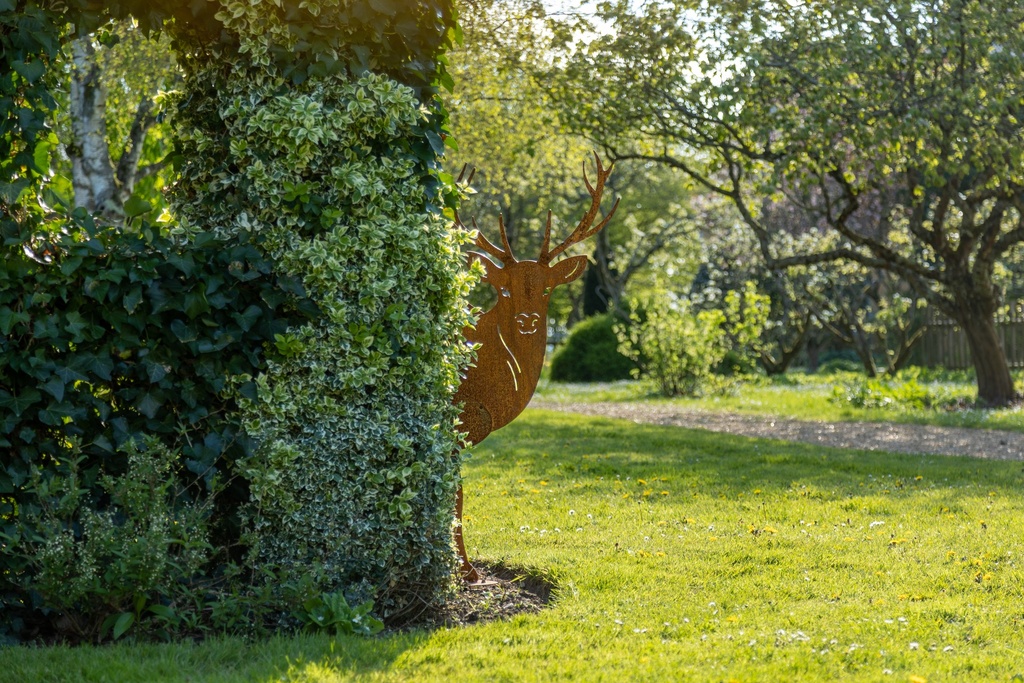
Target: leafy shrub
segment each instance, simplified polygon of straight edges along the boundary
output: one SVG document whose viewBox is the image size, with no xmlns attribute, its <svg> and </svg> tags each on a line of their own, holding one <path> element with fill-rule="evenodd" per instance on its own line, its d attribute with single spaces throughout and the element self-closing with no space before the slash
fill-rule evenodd
<svg viewBox="0 0 1024 683">
<path fill-rule="evenodd" d="M 765 323 L 770 302 L 767 297 L 758 294 L 750 282 L 742 292 L 727 292 L 722 307 L 695 311 L 689 299 L 676 297 L 666 292 L 659 292 L 641 306 L 634 303 L 630 328 L 620 333 L 620 352 L 633 360 L 638 366 L 635 374 L 653 379 L 665 396 L 685 395 L 693 396 L 707 390 L 720 390 L 728 388 L 729 382 L 715 377 L 714 370 L 720 367 L 731 350 L 738 357 L 745 357 L 755 352 Z"/>
<path fill-rule="evenodd" d="M 898 380 L 905 380 L 914 379 L 923 383 L 974 384 L 976 380 L 975 368 L 957 369 L 950 369 L 939 367 L 908 366 L 896 372 L 893 377 Z"/>
<path fill-rule="evenodd" d="M 456 570 L 450 534 L 459 463 L 452 390 L 468 353 L 461 330 L 470 321 L 462 300 L 468 289 L 459 249 L 465 237 L 441 211 L 455 199 L 439 176 L 444 116 L 426 83 L 417 89 L 379 73 L 348 74 L 346 58 L 324 60 L 305 52 L 295 55 L 296 32 L 273 1 L 235 2 L 217 17 L 248 53 L 235 56 L 230 69 L 215 61 L 194 63 L 178 119 L 184 163 L 172 198 L 185 235 L 195 226 L 210 226 L 226 240 L 249 234 L 275 262 L 276 272 L 296 278 L 324 315 L 292 328 L 275 340 L 276 352 L 241 405 L 244 429 L 259 445 L 239 470 L 249 484 L 250 503 L 240 512 L 247 529 L 247 564 L 283 583 L 313 575 L 316 594 L 345 593 L 368 584 L 380 615 L 392 617 L 443 597 Z M 344 32 L 357 17 L 347 3 L 313 2 L 321 14 L 301 28 L 314 34 L 303 45 L 321 40 L 357 61 Z M 394 30 L 388 40 L 435 39 L 420 65 L 437 65 L 434 55 L 449 33 L 429 2 L 401 5 L 425 23 L 422 36 Z M 306 58 L 313 65 L 300 81 L 293 78 L 294 64 Z M 372 13 L 374 3 L 351 3 Z"/>
<path fill-rule="evenodd" d="M 562 382 L 592 382 L 628 379 L 636 364 L 619 351 L 618 338 L 614 329 L 616 321 L 612 314 L 600 314 L 582 321 L 573 328 L 565 343 L 552 357 L 550 371 L 550 380 Z"/>
<path fill-rule="evenodd" d="M 126 471 L 120 475 L 101 474 L 95 486 L 89 486 L 90 474 L 82 469 L 85 457 L 72 453 L 57 473 L 33 466 L 25 490 L 33 495 L 35 504 L 21 509 L 2 534 L 6 555 L 20 560 L 22 571 L 13 577 L 39 610 L 57 610 L 57 632 L 95 641 L 111 630 L 116 639 L 144 615 L 173 617 L 175 600 L 188 593 L 188 587 L 209 559 L 212 550 L 206 529 L 207 505 L 193 503 L 183 491 L 175 470 L 180 467 L 180 457 L 152 436 L 142 446 L 131 440 L 117 450 L 126 461 Z"/>
<path fill-rule="evenodd" d="M 938 384 L 927 385 L 919 383 L 916 379 L 877 379 L 858 377 L 847 381 L 833 388 L 833 395 L 829 400 L 833 402 L 860 408 L 877 408 L 897 410 L 914 410 L 946 407 L 955 405 L 967 398 L 968 390 L 958 390 Z"/>
<path fill-rule="evenodd" d="M 639 365 L 636 373 L 650 378 L 656 382 L 661 392 L 667 396 L 696 394 L 711 378 L 713 369 L 723 359 L 728 348 L 723 324 L 726 317 L 719 311 L 713 310 L 694 313 L 688 300 L 663 297 L 648 302 L 643 307 L 646 314 L 643 321 L 637 313 L 631 315 L 631 324 L 620 338 L 620 351 Z"/>
<path fill-rule="evenodd" d="M 273 274 L 271 260 L 243 240 L 228 242 L 204 233 L 184 245 L 144 230 L 99 229 L 81 215 L 62 232 L 34 239 L 28 252 L 21 243 L 5 247 L 0 271 L 0 448 L 5 453 L 0 470 L 0 532 L 30 538 L 47 533 L 33 527 L 49 504 L 42 498 L 72 481 L 84 492 L 73 494 L 92 511 L 79 513 L 91 522 L 93 543 L 106 543 L 145 520 L 131 518 L 132 507 L 114 513 L 110 483 L 128 475 L 133 444 L 144 444 L 148 454 L 174 453 L 178 463 L 168 471 L 186 500 L 207 497 L 217 479 L 231 484 L 219 493 L 209 531 L 218 545 L 236 546 L 241 534 L 237 509 L 248 499 L 247 485 L 236 477 L 236 465 L 252 451 L 253 441 L 243 432 L 237 397 L 256 394 L 253 379 L 266 366 L 264 347 L 291 324 L 318 313 L 295 278 Z M 0 602 L 13 623 L 35 623 L 40 615 L 31 595 L 42 591 L 29 580 L 41 569 L 7 546 L 0 554 Z M 98 583 L 96 597 L 72 590 L 75 600 L 61 605 L 69 613 L 102 612 L 95 600 L 108 601 Z M 103 527 L 112 514 L 129 518 Z M 70 630 L 84 637 L 91 627 Z"/>
</svg>

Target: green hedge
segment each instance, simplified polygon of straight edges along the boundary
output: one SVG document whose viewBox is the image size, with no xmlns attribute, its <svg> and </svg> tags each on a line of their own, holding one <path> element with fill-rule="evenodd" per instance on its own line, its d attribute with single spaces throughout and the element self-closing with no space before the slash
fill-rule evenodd
<svg viewBox="0 0 1024 683">
<path fill-rule="evenodd" d="M 611 314 L 600 314 L 587 319 L 577 324 L 572 330 L 565 343 L 552 357 L 550 369 L 550 376 L 553 381 L 564 382 L 588 382 L 613 381 L 631 378 L 635 363 L 618 351 L 619 341 L 614 329 L 616 318 Z"/>
<path fill-rule="evenodd" d="M 193 611 L 225 624 L 262 619 L 254 600 L 283 609 L 375 599 L 379 613 L 398 618 L 411 606 L 438 601 L 452 585 L 451 521 L 459 463 L 452 394 L 468 351 L 462 340 L 468 284 L 460 266 L 463 235 L 450 226 L 457 193 L 439 167 L 447 118 L 436 91 L 451 82 L 438 55 L 457 35 L 449 0 L 402 3 L 317 1 L 121 2 L 22 3 L 16 13 L 1 12 L 0 110 L 0 232 L 5 260 L 0 267 L 0 424 L 4 425 L 0 493 L 4 544 L 0 549 L 0 636 L 61 623 L 82 638 L 118 635 L 143 617 L 182 627 L 175 587 L 192 586 Z M 171 199 L 173 225 L 96 227 L 82 214 L 56 210 L 46 187 L 47 157 L 55 143 L 44 122 L 52 103 L 44 76 L 73 20 L 80 29 L 131 12 L 150 28 L 167 19 L 187 77 L 176 116 L 178 177 Z M 130 536 L 146 542 L 147 557 L 119 560 Z M 137 480 L 151 481 L 152 505 L 141 505 Z M 227 594 L 249 595 L 249 602 L 203 603 Z M 182 523 L 190 539 L 168 534 L 166 520 Z M 77 592 L 55 595 L 63 574 Z"/>
</svg>

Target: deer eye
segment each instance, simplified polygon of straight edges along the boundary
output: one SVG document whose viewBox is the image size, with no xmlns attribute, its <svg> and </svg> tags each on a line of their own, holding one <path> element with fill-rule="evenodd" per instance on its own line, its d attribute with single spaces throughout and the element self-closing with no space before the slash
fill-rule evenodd
<svg viewBox="0 0 1024 683">
<path fill-rule="evenodd" d="M 508 289 L 504 287 L 502 287 L 500 291 L 502 296 L 508 298 L 511 296 L 511 295 Z"/>
<path fill-rule="evenodd" d="M 543 292 L 543 296 L 547 297 L 551 294 L 552 290 L 552 287 L 548 286 L 547 288 L 546 286 Z"/>
</svg>

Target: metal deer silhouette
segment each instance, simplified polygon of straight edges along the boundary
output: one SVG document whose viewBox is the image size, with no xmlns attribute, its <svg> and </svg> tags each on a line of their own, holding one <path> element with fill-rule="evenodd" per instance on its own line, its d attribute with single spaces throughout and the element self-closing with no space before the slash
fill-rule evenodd
<svg viewBox="0 0 1024 683">
<path fill-rule="evenodd" d="M 462 404 L 461 422 L 469 443 L 478 444 L 491 432 L 509 423 L 525 409 L 535 390 L 543 363 L 547 340 L 547 314 L 550 295 L 556 286 L 572 282 L 582 275 L 587 264 L 587 256 L 575 256 L 551 263 L 570 247 L 594 235 L 607 225 L 618 205 L 618 199 L 607 215 L 595 225 L 606 181 L 612 170 L 611 164 L 606 170 L 595 152 L 597 171 L 596 183 L 591 184 L 584 165 L 584 181 L 591 198 L 591 205 L 570 235 L 554 248 L 550 248 L 552 217 L 549 210 L 540 256 L 535 260 L 518 260 L 513 254 L 502 218 L 499 214 L 500 247 L 488 240 L 478 229 L 475 244 L 482 252 L 470 252 L 470 261 L 479 260 L 485 269 L 484 280 L 498 292 L 497 300 L 493 307 L 480 316 L 475 327 L 468 327 L 463 331 L 467 340 L 479 345 L 475 364 L 469 368 L 454 398 L 456 404 Z M 476 582 L 480 576 L 468 559 L 462 535 L 462 488 L 457 493 L 455 540 L 462 564 L 462 574 L 467 581 Z"/>
</svg>

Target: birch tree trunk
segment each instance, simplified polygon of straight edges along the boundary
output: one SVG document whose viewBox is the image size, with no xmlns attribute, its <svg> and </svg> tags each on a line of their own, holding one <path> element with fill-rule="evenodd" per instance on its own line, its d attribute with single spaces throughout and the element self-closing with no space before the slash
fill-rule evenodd
<svg viewBox="0 0 1024 683">
<path fill-rule="evenodd" d="M 121 218 L 123 205 L 132 194 L 137 181 L 166 167 L 166 159 L 140 167 L 146 135 L 156 122 L 154 100 L 157 87 L 143 79 L 136 92 L 139 104 L 134 110 L 110 112 L 125 122 L 131 121 L 130 128 L 115 141 L 115 155 L 111 155 L 111 136 L 107 123 L 108 90 L 106 84 L 111 76 L 103 71 L 110 68 L 104 61 L 103 47 L 98 51 L 90 35 L 71 42 L 73 65 L 70 84 L 70 111 L 72 140 L 67 150 L 71 163 L 73 185 L 76 204 L 115 222 Z M 139 67 L 152 69 L 158 73 L 173 72 L 173 63 L 147 63 L 148 50 L 134 43 L 137 50 L 136 64 L 120 64 L 122 68 Z M 128 40 L 140 41 L 139 36 L 129 36 Z M 118 74 L 128 78 L 134 74 Z"/>
<path fill-rule="evenodd" d="M 117 188 L 107 140 L 106 113 L 107 92 L 102 80 L 95 49 L 89 35 L 75 40 L 71 44 L 73 63 L 70 90 L 71 125 L 73 140 L 67 150 L 72 164 L 72 177 L 76 205 L 93 212 L 99 211 L 107 215 L 116 208 L 113 201 Z"/>
</svg>

